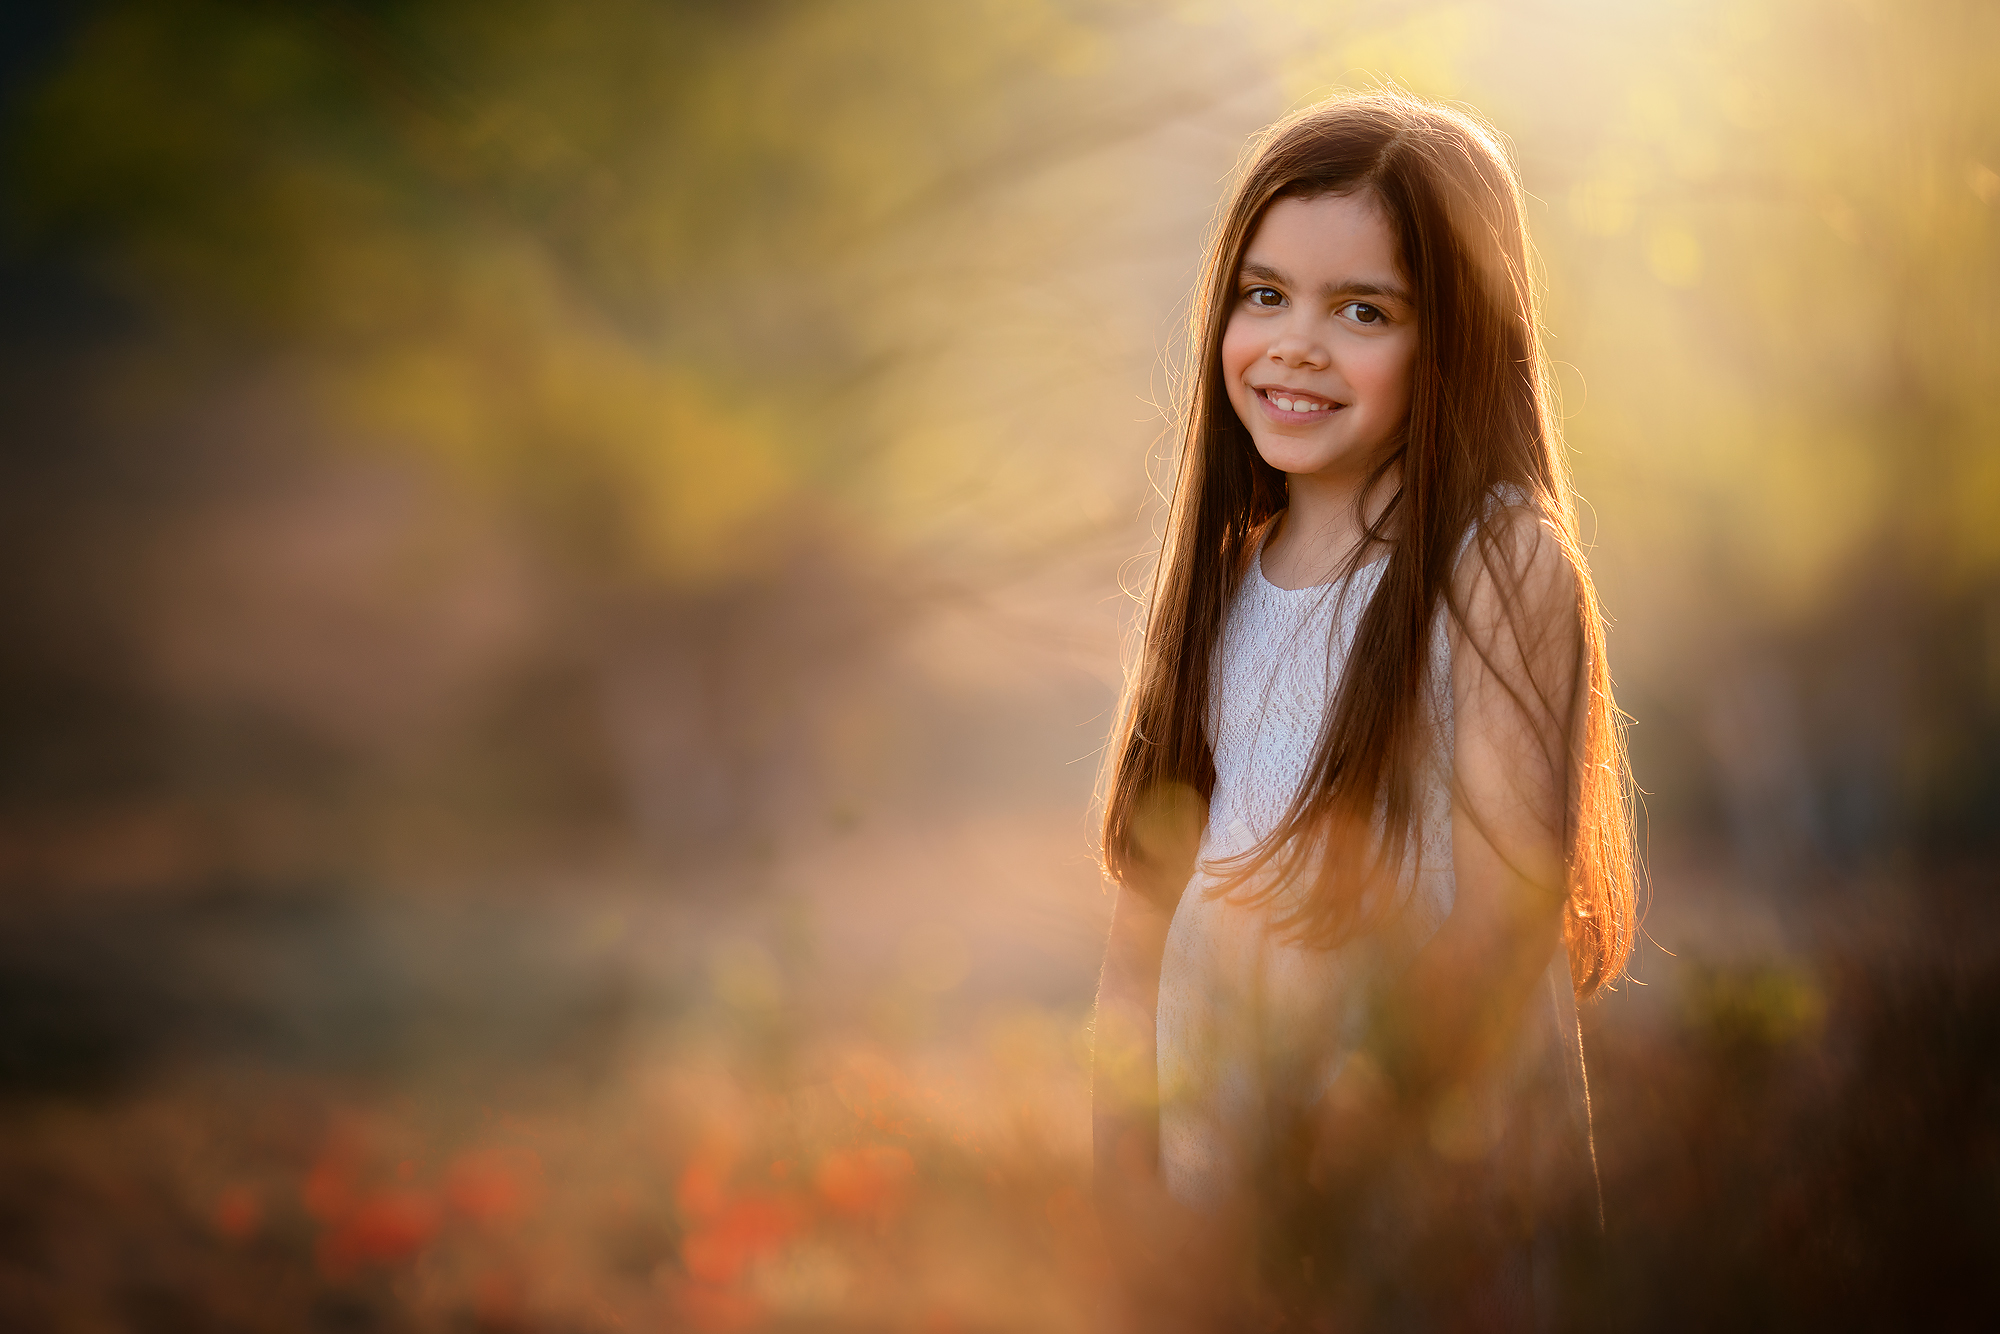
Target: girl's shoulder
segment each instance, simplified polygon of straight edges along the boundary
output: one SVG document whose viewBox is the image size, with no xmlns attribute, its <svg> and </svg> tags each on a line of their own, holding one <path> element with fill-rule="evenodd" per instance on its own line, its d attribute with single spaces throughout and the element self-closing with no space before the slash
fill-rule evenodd
<svg viewBox="0 0 2000 1334">
<path fill-rule="evenodd" d="M 1569 545 L 1563 535 L 1563 526 L 1544 500 L 1519 483 L 1500 482 L 1487 491 L 1477 518 L 1469 524 L 1461 538 L 1457 562 L 1461 579 L 1467 575 L 1467 557 L 1477 551 L 1482 558 L 1473 565 L 1489 564 L 1497 555 L 1510 565 L 1533 565 L 1550 558 L 1569 561 Z"/>
<path fill-rule="evenodd" d="M 1489 488 L 1483 499 L 1478 523 L 1486 525 L 1508 525 L 1542 520 L 1546 514 L 1542 504 L 1528 488 L 1516 482 L 1499 482 Z"/>
<path fill-rule="evenodd" d="M 1505 623 L 1514 634 L 1527 625 L 1574 620 L 1580 562 L 1564 525 L 1550 510 L 1545 499 L 1515 483 L 1501 483 L 1490 490 L 1477 520 L 1468 527 L 1453 573 L 1455 600 L 1464 612 L 1463 630 L 1492 630 Z"/>
</svg>

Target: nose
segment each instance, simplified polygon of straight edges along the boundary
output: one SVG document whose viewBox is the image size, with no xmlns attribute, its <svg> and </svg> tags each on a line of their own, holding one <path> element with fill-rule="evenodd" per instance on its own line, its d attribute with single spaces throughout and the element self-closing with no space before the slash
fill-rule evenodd
<svg viewBox="0 0 2000 1334">
<path fill-rule="evenodd" d="M 1292 368 L 1322 370 L 1330 364 L 1330 357 L 1324 343 L 1308 329 L 1302 329 L 1294 322 L 1281 330 L 1270 346 L 1268 355 L 1272 361 Z"/>
</svg>

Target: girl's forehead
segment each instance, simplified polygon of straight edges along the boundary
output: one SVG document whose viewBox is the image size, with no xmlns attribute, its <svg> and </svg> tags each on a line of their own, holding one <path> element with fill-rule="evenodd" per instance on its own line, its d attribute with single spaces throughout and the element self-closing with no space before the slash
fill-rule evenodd
<svg viewBox="0 0 2000 1334">
<path fill-rule="evenodd" d="M 1326 277 L 1325 269 L 1338 269 L 1342 276 L 1394 277 L 1400 273 L 1398 246 L 1386 214 L 1372 192 L 1360 191 L 1346 194 L 1279 198 L 1268 207 L 1245 247 L 1243 264 L 1256 267 L 1311 270 L 1294 275 L 1301 279 Z"/>
</svg>

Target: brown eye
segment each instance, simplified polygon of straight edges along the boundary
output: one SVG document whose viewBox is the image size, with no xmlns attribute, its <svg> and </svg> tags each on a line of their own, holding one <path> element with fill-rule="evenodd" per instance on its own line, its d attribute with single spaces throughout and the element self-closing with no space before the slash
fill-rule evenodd
<svg viewBox="0 0 2000 1334">
<path fill-rule="evenodd" d="M 1348 315 L 1358 323 L 1370 326 L 1382 324 L 1388 322 L 1387 314 L 1379 308 L 1364 302 L 1350 302 L 1343 308 Z"/>
<path fill-rule="evenodd" d="M 1268 308 L 1276 307 L 1283 303 L 1283 295 L 1274 289 L 1266 286 L 1258 286 L 1247 290 L 1244 295 L 1250 305 Z"/>
</svg>

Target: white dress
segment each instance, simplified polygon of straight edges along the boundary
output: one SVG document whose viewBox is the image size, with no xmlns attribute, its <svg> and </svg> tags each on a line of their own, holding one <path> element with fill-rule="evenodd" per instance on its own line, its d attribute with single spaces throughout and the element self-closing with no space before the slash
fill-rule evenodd
<svg viewBox="0 0 2000 1334">
<path fill-rule="evenodd" d="M 1170 1193 L 1190 1206 L 1209 1211 L 1250 1202 L 1285 1133 L 1328 1086 L 1366 1033 L 1372 1002 L 1450 913 L 1454 897 L 1449 777 L 1453 744 L 1449 642 L 1441 613 L 1434 632 L 1427 709 L 1436 746 L 1422 777 L 1416 820 L 1422 855 L 1405 881 L 1409 906 L 1392 925 L 1331 950 L 1288 944 L 1268 930 L 1274 905 L 1248 906 L 1204 892 L 1216 881 L 1209 864 L 1251 847 L 1277 826 L 1303 779 L 1363 614 L 1387 564 L 1379 560 L 1330 585 L 1283 591 L 1266 580 L 1257 557 L 1230 605 L 1217 653 L 1208 723 L 1216 777 L 1198 866 L 1173 915 L 1162 965 L 1157 1017 L 1161 1168 Z M 1514 1053 L 1433 1137 L 1457 1159 L 1488 1159 L 1532 1232 L 1537 1197 L 1573 1196 L 1584 1173 L 1595 1205 L 1586 1093 L 1567 958 L 1559 946 L 1521 1021 Z"/>
</svg>

